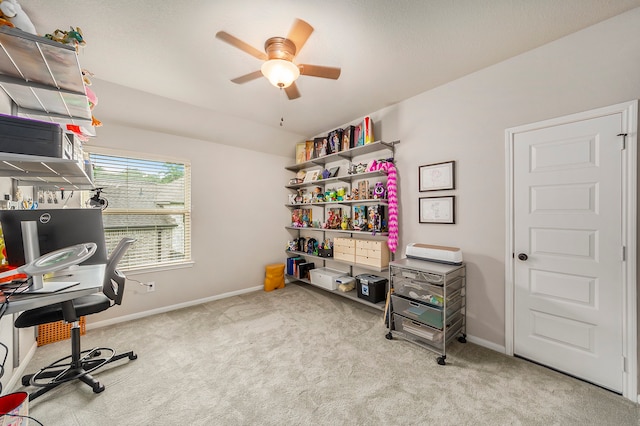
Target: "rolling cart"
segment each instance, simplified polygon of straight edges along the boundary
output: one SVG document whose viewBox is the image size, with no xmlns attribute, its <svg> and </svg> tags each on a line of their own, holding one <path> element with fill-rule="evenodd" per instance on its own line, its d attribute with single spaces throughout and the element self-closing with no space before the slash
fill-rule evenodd
<svg viewBox="0 0 640 426">
<path fill-rule="evenodd" d="M 466 343 L 466 265 L 451 265 L 416 259 L 403 259 L 389 263 L 390 302 L 386 318 L 389 331 L 385 337 L 390 340 L 397 336 L 441 355 L 437 359 L 438 364 L 446 365 L 446 347 L 456 336 L 461 343 Z"/>
</svg>

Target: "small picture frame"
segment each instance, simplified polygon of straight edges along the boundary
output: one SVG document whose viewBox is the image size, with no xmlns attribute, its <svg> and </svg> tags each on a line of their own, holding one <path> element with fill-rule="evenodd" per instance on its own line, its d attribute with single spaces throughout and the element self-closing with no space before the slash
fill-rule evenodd
<svg viewBox="0 0 640 426">
<path fill-rule="evenodd" d="M 306 173 L 305 177 L 303 182 L 306 183 L 316 181 L 320 172 L 319 170 L 314 170 Z"/>
<path fill-rule="evenodd" d="M 419 198 L 419 223 L 432 223 L 455 224 L 455 196 L 442 196 L 440 197 L 423 197 Z"/>
<path fill-rule="evenodd" d="M 329 177 L 336 177 L 339 169 L 339 165 L 338 167 L 333 167 L 329 169 Z"/>
<path fill-rule="evenodd" d="M 441 190 L 448 190 L 455 189 L 455 182 L 454 177 L 455 173 L 455 160 L 446 162 L 424 165 L 419 167 L 419 191 L 421 192 Z"/>
</svg>

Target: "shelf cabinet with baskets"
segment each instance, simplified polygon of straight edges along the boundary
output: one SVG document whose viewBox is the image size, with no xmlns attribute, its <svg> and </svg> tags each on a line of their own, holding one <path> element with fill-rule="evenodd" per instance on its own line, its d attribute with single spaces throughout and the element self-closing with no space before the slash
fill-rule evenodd
<svg viewBox="0 0 640 426">
<path fill-rule="evenodd" d="M 95 135 L 92 125 L 92 116 L 77 53 L 73 47 L 66 45 L 7 26 L 0 26 L 0 87 L 13 102 L 16 116 L 55 123 L 66 129 L 67 125 L 79 126 L 90 135 Z M 47 187 L 92 188 L 92 171 L 80 156 L 74 160 L 41 156 L 0 152 L 0 177 L 14 178 L 18 185 L 36 185 Z"/>
</svg>

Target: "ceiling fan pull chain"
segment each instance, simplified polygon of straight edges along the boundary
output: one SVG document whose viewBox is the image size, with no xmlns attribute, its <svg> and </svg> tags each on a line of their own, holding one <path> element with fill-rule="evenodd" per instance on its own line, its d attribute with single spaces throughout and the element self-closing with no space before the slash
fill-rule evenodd
<svg viewBox="0 0 640 426">
<path fill-rule="evenodd" d="M 280 102 L 281 116 L 279 125 L 280 125 L 281 128 L 283 126 L 284 118 L 284 99 L 285 93 L 282 87 L 280 90 L 279 90 L 281 94 L 280 98 Z"/>
</svg>

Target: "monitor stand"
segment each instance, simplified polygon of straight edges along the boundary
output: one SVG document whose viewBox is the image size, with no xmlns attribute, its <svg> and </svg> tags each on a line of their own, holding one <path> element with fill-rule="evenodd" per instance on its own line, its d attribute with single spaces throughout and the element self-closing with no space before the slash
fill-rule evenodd
<svg viewBox="0 0 640 426">
<path fill-rule="evenodd" d="M 40 252 L 37 229 L 37 223 L 34 221 L 22 221 L 21 226 L 26 264 L 40 257 Z M 29 280 L 31 283 L 26 291 L 20 293 L 22 294 L 33 293 L 50 293 L 55 292 L 78 285 L 80 282 L 55 282 L 49 281 L 45 282 L 42 274 L 30 276 Z"/>
</svg>

